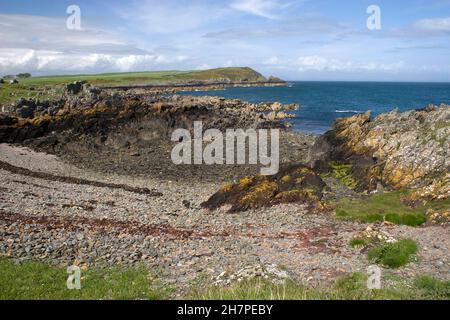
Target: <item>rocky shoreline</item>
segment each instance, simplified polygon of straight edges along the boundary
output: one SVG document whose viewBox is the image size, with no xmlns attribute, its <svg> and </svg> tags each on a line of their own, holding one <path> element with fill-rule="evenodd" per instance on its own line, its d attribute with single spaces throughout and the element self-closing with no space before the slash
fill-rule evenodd
<svg viewBox="0 0 450 320">
<path fill-rule="evenodd" d="M 288 84 L 284 81 L 280 80 L 276 80 L 272 81 L 242 81 L 238 82 L 226 81 L 221 82 L 219 81 L 197 81 L 185 83 L 175 84 L 158 84 L 144 85 L 122 86 L 101 86 L 102 89 L 115 90 L 125 91 L 137 89 L 154 90 L 161 90 L 173 93 L 181 91 L 193 91 L 222 90 L 226 88 L 233 87 L 272 87 L 285 86 Z"/>
<path fill-rule="evenodd" d="M 172 89 L 138 88 L 98 88 L 83 83 L 66 88 L 64 94 L 46 102 L 21 100 L 4 107 L 0 118 L 0 254 L 22 261 L 34 259 L 55 265 L 108 266 L 143 264 L 161 271 L 168 283 L 177 283 L 180 295 L 188 288 L 190 281 L 205 273 L 211 281 L 226 283 L 223 274 L 240 274 L 240 270 L 283 267 L 292 279 L 311 284 L 328 283 L 345 274 L 365 270 L 371 264 L 364 250 L 349 247 L 349 241 L 370 227 L 396 238 L 411 237 L 421 247 L 420 258 L 399 269 L 383 268 L 383 272 L 410 277 L 420 274 L 430 274 L 441 279 L 450 279 L 450 235 L 447 221 L 415 227 L 384 222 L 366 223 L 355 221 L 337 220 L 333 211 L 338 199 L 361 199 L 375 192 L 381 193 L 404 188 L 415 190 L 410 201 L 440 201 L 449 198 L 448 164 L 450 106 L 442 106 L 406 113 L 393 113 L 372 118 L 367 114 L 338 120 L 331 131 L 321 137 L 288 132 L 284 119 L 298 106 L 275 103 L 256 104 L 213 97 L 193 97 L 170 94 Z M 171 131 L 180 127 L 190 129 L 198 118 L 204 122 L 206 128 L 281 128 L 280 143 L 281 174 L 265 179 L 258 178 L 258 167 L 249 165 L 177 166 L 170 161 Z M 345 174 L 336 174 L 336 163 L 342 164 Z M 444 218 L 448 206 L 435 213 Z M 246 198 L 245 205 L 229 208 Z"/>
</svg>

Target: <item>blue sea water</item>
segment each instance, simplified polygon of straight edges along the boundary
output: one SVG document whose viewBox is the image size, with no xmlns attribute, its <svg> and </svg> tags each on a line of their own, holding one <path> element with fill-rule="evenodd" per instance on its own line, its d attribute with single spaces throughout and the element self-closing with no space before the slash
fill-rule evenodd
<svg viewBox="0 0 450 320">
<path fill-rule="evenodd" d="M 450 83 L 404 83 L 382 82 L 291 82 L 285 87 L 261 87 L 239 88 L 228 88 L 224 90 L 210 91 L 184 92 L 188 95 L 202 95 L 221 96 L 227 98 L 236 98 L 254 103 L 278 101 L 282 103 L 300 103 L 300 109 L 294 112 L 296 118 L 288 120 L 294 124 L 294 130 L 302 132 L 321 134 L 329 129 L 336 118 L 350 116 L 354 114 L 371 110 L 373 115 L 390 111 L 397 107 L 401 111 L 426 107 L 429 103 L 438 104 L 445 103 L 450 105 Z"/>
</svg>

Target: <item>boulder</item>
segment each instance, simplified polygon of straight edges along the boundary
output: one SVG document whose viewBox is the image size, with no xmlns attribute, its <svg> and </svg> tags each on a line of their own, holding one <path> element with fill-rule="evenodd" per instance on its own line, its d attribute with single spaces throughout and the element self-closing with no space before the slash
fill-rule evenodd
<svg viewBox="0 0 450 320">
<path fill-rule="evenodd" d="M 0 112 L 0 126 L 8 126 L 16 124 L 18 121 L 18 119 L 14 117 L 5 114 L 1 114 Z"/>
<path fill-rule="evenodd" d="M 87 84 L 87 81 L 83 80 L 84 81 L 76 81 L 65 86 L 65 92 L 67 92 L 69 94 L 76 95 L 80 93 L 83 89 L 83 85 Z"/>
<path fill-rule="evenodd" d="M 31 105 L 24 105 L 16 110 L 16 113 L 19 117 L 24 118 L 32 118 L 34 117 L 34 113 L 36 109 L 36 107 Z"/>
</svg>

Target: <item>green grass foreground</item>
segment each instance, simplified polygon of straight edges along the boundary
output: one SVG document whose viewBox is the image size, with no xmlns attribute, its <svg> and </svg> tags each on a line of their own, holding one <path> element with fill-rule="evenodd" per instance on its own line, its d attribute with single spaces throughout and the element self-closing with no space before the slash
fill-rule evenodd
<svg viewBox="0 0 450 320">
<path fill-rule="evenodd" d="M 111 300 L 118 299 L 124 300 L 137 299 L 155 300 L 169 298 L 170 290 L 159 285 L 146 268 L 140 267 L 125 269 L 120 268 L 94 269 L 82 271 L 81 290 L 68 290 L 66 283 L 68 276 L 66 268 L 53 267 L 37 262 L 28 262 L 18 265 L 9 259 L 0 258 L 0 300 L 36 300 L 59 300 L 80 299 L 84 300 L 97 299 Z"/>
<path fill-rule="evenodd" d="M 395 276 L 390 276 L 383 278 L 382 283 L 383 290 L 371 290 L 367 289 L 367 275 L 360 273 L 355 273 L 337 280 L 334 286 L 318 288 L 312 288 L 303 286 L 294 282 L 290 281 L 283 285 L 277 285 L 259 280 L 245 281 L 237 284 L 231 287 L 211 287 L 207 289 L 199 289 L 193 292 L 191 296 L 192 299 L 210 300 L 433 300 L 450 299 L 450 281 L 440 281 L 428 276 L 419 277 L 408 281 Z"/>
<path fill-rule="evenodd" d="M 124 269 L 115 268 L 111 269 L 93 269 L 82 272 L 81 290 L 68 290 L 66 286 L 67 274 L 65 268 L 52 267 L 38 262 L 28 262 L 17 265 L 10 259 L 0 258 L 0 300 L 44 299 L 82 299 L 93 300 L 106 299 L 110 300 L 119 299 L 135 300 L 140 299 L 150 300 L 161 299 L 169 299 L 174 297 L 175 288 L 168 288 L 152 277 L 150 272 L 144 267 Z M 266 300 L 360 300 L 383 299 L 450 299 L 450 281 L 442 281 L 426 276 L 408 280 L 392 276 L 383 277 L 382 282 L 383 290 L 368 290 L 366 284 L 367 276 L 361 273 L 355 273 L 350 276 L 339 279 L 334 285 L 321 288 L 309 288 L 291 281 L 282 285 L 278 285 L 257 279 L 246 281 L 227 287 L 211 286 L 205 279 L 192 285 L 190 292 L 184 298 L 193 299 L 208 300 L 212 299 L 249 300 L 261 299 Z"/>
<path fill-rule="evenodd" d="M 450 206 L 450 199 L 433 201 L 425 205 L 419 206 L 412 208 L 401 202 L 401 197 L 405 195 L 407 191 L 396 191 L 387 193 L 373 195 L 356 200 L 343 199 L 336 204 L 335 214 L 337 218 L 341 219 L 354 220 L 365 223 L 371 223 L 381 221 L 387 221 L 398 225 L 419 226 L 426 222 L 426 211 L 431 208 L 439 211 L 442 209 Z"/>
</svg>

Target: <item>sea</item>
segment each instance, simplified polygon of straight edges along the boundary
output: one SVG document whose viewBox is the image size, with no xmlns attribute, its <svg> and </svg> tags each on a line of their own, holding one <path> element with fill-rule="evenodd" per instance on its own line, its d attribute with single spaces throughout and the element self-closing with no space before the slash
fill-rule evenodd
<svg viewBox="0 0 450 320">
<path fill-rule="evenodd" d="M 234 98 L 256 103 L 278 101 L 285 104 L 292 103 L 298 103 L 301 109 L 292 112 L 296 117 L 288 120 L 293 124 L 293 130 L 305 133 L 321 134 L 329 130 L 337 117 L 346 117 L 371 110 L 373 117 L 381 113 L 388 112 L 396 108 L 400 111 L 404 111 L 423 108 L 430 104 L 450 104 L 450 83 L 410 83 L 388 82 L 305 82 L 289 82 L 287 86 L 279 87 L 264 87 L 230 88 L 223 90 L 186 92 L 182 94 L 191 95 L 201 95 L 220 96 L 226 98 Z"/>
</svg>

